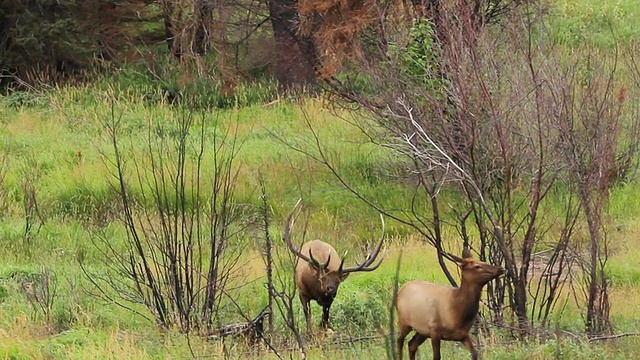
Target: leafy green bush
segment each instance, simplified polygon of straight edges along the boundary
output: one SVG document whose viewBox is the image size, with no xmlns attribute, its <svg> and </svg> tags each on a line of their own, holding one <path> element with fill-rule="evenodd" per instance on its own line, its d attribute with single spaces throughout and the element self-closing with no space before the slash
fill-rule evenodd
<svg viewBox="0 0 640 360">
<path fill-rule="evenodd" d="M 404 56 L 405 70 L 410 76 L 418 78 L 424 81 L 430 78 L 436 68 L 436 59 L 434 38 L 435 34 L 433 26 L 431 22 L 428 18 L 421 18 L 414 23 L 410 30 L 410 40 Z"/>
<path fill-rule="evenodd" d="M 337 329 L 351 331 L 356 331 L 377 330 L 382 326 L 386 325 L 388 316 L 388 305 L 382 294 L 374 288 L 368 288 L 354 290 L 346 289 L 342 289 L 332 308 L 332 318 L 331 323 Z"/>
<path fill-rule="evenodd" d="M 438 67 L 438 47 L 435 41 L 435 34 L 432 22 L 427 18 L 422 18 L 415 21 L 409 32 L 409 41 L 405 49 L 400 54 L 404 72 L 408 79 L 418 85 L 424 85 L 428 89 L 439 89 L 442 85 L 442 81 Z"/>
<path fill-rule="evenodd" d="M 27 91 L 13 91 L 4 96 L 0 96 L 0 104 L 7 106 L 7 107 L 16 109 L 26 107 L 43 107 L 49 105 L 49 98 L 43 94 L 35 92 Z"/>
</svg>

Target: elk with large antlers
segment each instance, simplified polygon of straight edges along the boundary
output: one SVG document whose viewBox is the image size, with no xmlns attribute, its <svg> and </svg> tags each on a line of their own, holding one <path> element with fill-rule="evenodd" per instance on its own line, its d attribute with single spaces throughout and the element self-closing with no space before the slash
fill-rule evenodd
<svg viewBox="0 0 640 360">
<path fill-rule="evenodd" d="M 502 268 L 473 259 L 466 248 L 462 258 L 450 255 L 460 266 L 462 274 L 462 279 L 460 287 L 443 286 L 419 280 L 411 281 L 405 284 L 397 294 L 396 303 L 398 318 L 399 335 L 397 341 L 398 358 L 402 360 L 402 353 L 405 337 L 413 330 L 415 334 L 409 342 L 409 355 L 411 360 L 415 359 L 418 348 L 427 338 L 431 338 L 433 358 L 437 360 L 441 358 L 440 351 L 441 340 L 460 341 L 471 352 L 473 360 L 477 359 L 478 355 L 473 345 L 469 332 L 478 311 L 482 288 L 490 281 L 500 276 L 503 272 Z"/>
<path fill-rule="evenodd" d="M 378 268 L 382 261 L 382 258 L 374 264 L 383 244 L 384 232 L 384 220 L 381 215 L 382 225 L 382 235 L 373 253 L 369 253 L 363 262 L 354 267 L 343 268 L 344 261 L 332 246 L 320 240 L 315 240 L 305 243 L 298 251 L 291 241 L 291 233 L 297 214 L 293 216 L 301 205 L 301 198 L 288 215 L 283 237 L 292 253 L 296 256 L 295 277 L 299 293 L 299 297 L 302 304 L 307 325 L 307 331 L 311 333 L 311 324 L 310 301 L 315 300 L 323 309 L 321 327 L 326 330 L 329 325 L 329 310 L 338 290 L 339 285 L 347 278 L 350 273 L 362 271 L 372 271 Z"/>
</svg>

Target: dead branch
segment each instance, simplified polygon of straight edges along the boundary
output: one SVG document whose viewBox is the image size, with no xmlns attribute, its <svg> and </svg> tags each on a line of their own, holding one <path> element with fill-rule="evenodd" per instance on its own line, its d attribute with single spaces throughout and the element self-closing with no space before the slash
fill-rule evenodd
<svg viewBox="0 0 640 360">
<path fill-rule="evenodd" d="M 640 336 L 640 333 L 622 333 L 624 334 L 604 335 L 591 337 L 590 336 L 588 340 L 591 342 L 599 341 L 604 340 L 611 340 L 616 339 L 633 336 Z"/>
</svg>

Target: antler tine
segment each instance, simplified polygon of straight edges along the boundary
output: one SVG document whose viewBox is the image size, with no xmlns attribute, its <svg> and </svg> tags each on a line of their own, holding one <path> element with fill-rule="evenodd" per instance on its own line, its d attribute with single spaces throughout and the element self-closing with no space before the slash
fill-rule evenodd
<svg viewBox="0 0 640 360">
<path fill-rule="evenodd" d="M 331 258 L 331 254 L 328 255 L 327 261 L 325 264 L 321 264 L 318 260 L 313 257 L 311 248 L 310 250 L 309 248 L 309 255 L 310 261 L 307 261 L 317 268 L 322 270 L 326 270 L 329 265 Z"/>
<path fill-rule="evenodd" d="M 366 256 L 364 261 L 361 263 L 358 261 L 357 260 L 355 261 L 357 266 L 367 266 L 371 261 L 371 254 L 369 251 Z"/>
<path fill-rule="evenodd" d="M 322 270 L 326 270 L 328 267 L 330 263 L 331 258 L 331 254 L 329 254 L 327 258 L 327 262 L 325 264 L 321 266 Z"/>
<path fill-rule="evenodd" d="M 314 266 L 315 266 L 319 267 L 320 265 L 318 261 L 314 258 L 312 254 L 312 250 L 310 249 L 308 250 L 309 256 L 309 260 L 308 262 Z"/>
<path fill-rule="evenodd" d="M 373 253 L 368 253 L 364 261 L 361 263 L 356 262 L 357 266 L 355 267 L 347 268 L 342 270 L 342 273 L 345 273 L 361 271 L 372 271 L 378 268 L 384 258 L 380 258 L 378 262 L 375 265 L 371 266 L 375 261 L 382 247 L 384 241 L 385 225 L 384 219 L 381 213 L 380 217 L 382 225 L 382 232 L 378 244 Z"/>
<path fill-rule="evenodd" d="M 300 213 L 302 198 L 300 198 L 295 205 L 288 215 L 287 220 L 283 234 L 283 238 L 286 242 L 290 251 L 295 255 L 303 260 L 312 263 L 313 259 L 306 256 L 296 249 L 292 242 L 291 237 L 291 231 L 297 217 Z"/>
</svg>

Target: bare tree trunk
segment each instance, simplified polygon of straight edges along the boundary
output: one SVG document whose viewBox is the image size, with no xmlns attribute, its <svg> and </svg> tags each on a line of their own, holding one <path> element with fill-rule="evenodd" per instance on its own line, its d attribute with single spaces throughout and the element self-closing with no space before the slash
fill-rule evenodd
<svg viewBox="0 0 640 360">
<path fill-rule="evenodd" d="M 318 84 L 315 76 L 316 57 L 314 44 L 310 37 L 299 35 L 296 29 L 296 24 L 299 20 L 296 0 L 270 0 L 269 5 L 270 16 L 275 40 L 274 70 L 280 89 L 286 91 L 315 90 Z"/>
<path fill-rule="evenodd" d="M 196 0 L 195 3 L 195 10 L 194 10 L 196 18 L 195 27 L 196 28 L 193 43 L 193 50 L 194 54 L 201 55 L 208 53 L 211 34 L 210 33 L 212 27 L 214 6 L 212 0 Z"/>
<path fill-rule="evenodd" d="M 606 240 L 601 231 L 602 227 L 602 214 L 598 207 L 601 202 L 602 194 L 598 194 L 595 206 L 590 203 L 590 197 L 584 189 L 579 189 L 580 197 L 583 203 L 583 208 L 588 226 L 589 232 L 589 242 L 590 246 L 589 255 L 588 276 L 589 274 L 586 321 L 586 330 L 588 334 L 599 334 L 610 331 L 611 327 L 609 316 L 609 306 L 607 286 L 607 279 L 604 269 L 603 259 L 605 263 L 608 253 L 601 251 L 601 246 L 606 246 Z"/>
<path fill-rule="evenodd" d="M 599 226 L 596 222 L 591 208 L 588 203 L 582 206 L 584 206 L 585 217 L 586 215 L 589 231 L 590 240 L 589 267 L 589 282 L 587 306 L 586 327 L 588 333 L 592 334 L 598 332 L 598 319 L 599 315 L 597 312 L 596 303 L 598 295 L 599 282 L 598 275 L 599 241 L 600 237 L 599 232 Z M 587 198 L 584 194 L 581 198 L 585 199 Z"/>
<path fill-rule="evenodd" d="M 229 30 L 228 28 L 230 19 L 232 15 L 232 11 L 228 6 L 220 5 L 217 10 L 217 18 L 213 28 L 216 33 L 212 35 L 213 46 L 216 53 L 216 67 L 220 76 L 221 95 L 228 96 L 235 94 L 236 82 L 235 75 L 230 64 L 228 64 L 229 52 L 229 43 L 227 35 Z"/>
<path fill-rule="evenodd" d="M 162 0 L 161 5 L 163 13 L 163 18 L 165 29 L 165 40 L 169 53 L 179 59 L 182 55 L 182 51 L 179 39 L 179 27 L 176 23 L 180 18 L 176 11 L 175 0 Z"/>
<path fill-rule="evenodd" d="M 264 179 L 260 175 L 259 180 L 261 189 L 262 209 L 265 243 L 264 255 L 265 259 L 267 280 L 268 302 L 267 309 L 268 307 L 269 316 L 268 331 L 270 339 L 273 339 L 274 333 L 274 301 L 275 293 L 273 273 L 273 268 L 274 264 L 273 257 L 272 241 L 269 230 L 269 208 L 267 198 L 266 188 L 264 183 Z"/>
</svg>

